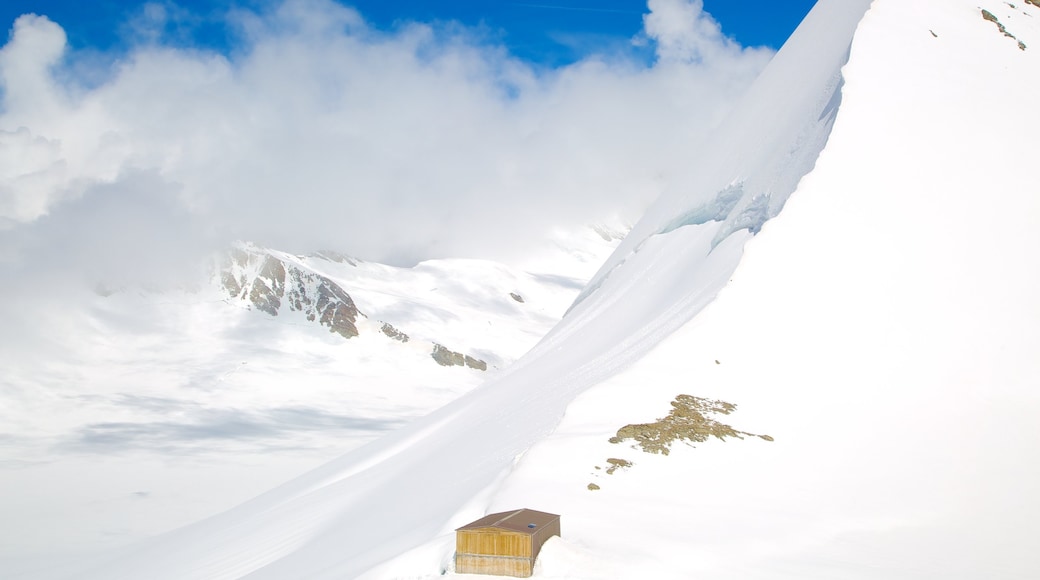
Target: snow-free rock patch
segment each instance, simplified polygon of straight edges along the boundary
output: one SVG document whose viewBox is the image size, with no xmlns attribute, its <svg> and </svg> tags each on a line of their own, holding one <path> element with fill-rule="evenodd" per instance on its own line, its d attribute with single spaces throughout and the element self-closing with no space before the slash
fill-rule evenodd
<svg viewBox="0 0 1040 580">
<path fill-rule="evenodd" d="M 480 359 L 451 350 L 439 344 L 435 343 L 430 356 L 441 366 L 465 366 L 476 370 L 487 371 L 487 363 Z"/>
<path fill-rule="evenodd" d="M 983 19 L 994 23 L 997 27 L 1000 33 L 1016 41 L 1020 50 L 1026 50 L 1026 45 L 1014 35 L 1009 32 L 1003 23 L 1002 24 L 995 15 L 987 10 L 983 9 L 981 11 Z"/>
<path fill-rule="evenodd" d="M 620 428 L 615 436 L 608 439 L 611 444 L 619 444 L 625 441 L 634 441 L 633 449 L 640 448 L 647 453 L 669 455 L 672 444 L 676 441 L 684 441 L 688 444 L 704 442 L 713 437 L 722 441 L 731 436 L 742 440 L 746 436 L 760 438 L 767 441 L 774 441 L 773 437 L 738 430 L 717 420 L 717 416 L 730 414 L 736 410 L 736 405 L 724 401 L 707 399 L 681 393 L 671 403 L 672 409 L 667 416 L 652 423 L 630 424 Z M 606 475 L 613 475 L 616 471 L 631 468 L 635 463 L 621 458 L 609 458 L 605 460 L 609 466 L 605 469 Z M 589 491 L 601 489 L 595 484 L 589 484 Z M 601 466 L 596 465 L 595 470 L 604 470 Z"/>
<path fill-rule="evenodd" d="M 630 440 L 635 442 L 632 448 L 640 448 L 647 453 L 669 455 L 672 444 L 676 441 L 685 441 L 689 444 L 704 442 L 713 437 L 722 441 L 731 436 L 742 440 L 746 436 L 760 438 L 767 441 L 774 441 L 773 437 L 738 430 L 717 420 L 717 416 L 730 414 L 736 410 L 736 405 L 724 401 L 707 399 L 681 393 L 671 403 L 672 409 L 667 416 L 652 423 L 630 424 L 620 428 L 615 436 L 609 439 L 609 443 L 618 444 Z M 619 470 L 627 469 L 635 465 L 631 461 L 619 458 L 609 458 L 605 461 L 609 464 L 605 471 L 609 476 Z M 589 490 L 600 489 L 594 484 L 590 484 Z M 595 470 L 601 470 L 601 466 L 595 466 Z"/>
<path fill-rule="evenodd" d="M 620 428 L 615 436 L 609 439 L 610 443 L 619 444 L 627 440 L 635 441 L 634 448 L 638 447 L 648 453 L 668 455 L 672 444 L 676 441 L 704 442 L 713 437 L 724 441 L 728 436 L 742 439 L 746 436 L 758 437 L 767 441 L 774 440 L 770 435 L 760 435 L 738 430 L 715 419 L 718 415 L 728 415 L 736 410 L 736 405 L 724 401 L 707 399 L 680 393 L 671 404 L 673 408 L 666 417 L 652 423 L 630 424 Z"/>
<path fill-rule="evenodd" d="M 385 335 L 392 339 L 405 343 L 409 342 L 409 336 L 392 325 L 384 322 L 381 327 L 381 332 Z"/>
</svg>

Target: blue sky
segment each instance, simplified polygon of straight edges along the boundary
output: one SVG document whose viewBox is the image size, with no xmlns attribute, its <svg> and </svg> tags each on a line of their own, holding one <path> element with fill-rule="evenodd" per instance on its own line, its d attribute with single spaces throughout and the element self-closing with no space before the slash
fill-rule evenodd
<svg viewBox="0 0 1040 580">
<path fill-rule="evenodd" d="M 356 7 L 370 23 L 381 29 L 392 29 L 402 21 L 457 21 L 470 26 L 479 26 L 491 40 L 506 45 L 512 54 L 531 62 L 552 66 L 570 63 L 594 51 L 609 50 L 612 45 L 626 45 L 642 28 L 642 15 L 648 11 L 644 0 L 354 0 L 345 3 Z M 48 16 L 64 27 L 73 48 L 119 49 L 127 37 L 127 21 L 140 12 L 143 2 L 104 0 L 85 2 L 78 0 L 6 0 L 0 7 L 0 21 L 7 28 L 19 14 L 32 12 Z M 816 0 L 704 0 L 705 9 L 720 22 L 724 33 L 746 46 L 765 46 L 779 48 L 812 6 Z M 224 50 L 231 42 L 221 17 L 232 5 L 256 9 L 268 4 L 270 0 L 182 0 L 160 3 L 182 8 L 176 37 L 182 43 Z"/>
</svg>

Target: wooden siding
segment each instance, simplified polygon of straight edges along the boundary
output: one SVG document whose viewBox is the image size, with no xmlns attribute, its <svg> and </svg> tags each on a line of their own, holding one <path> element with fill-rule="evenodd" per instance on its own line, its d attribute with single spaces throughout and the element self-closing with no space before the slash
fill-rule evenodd
<svg viewBox="0 0 1040 580">
<path fill-rule="evenodd" d="M 525 558 L 501 556 L 489 556 L 466 554 L 456 554 L 455 563 L 455 572 L 462 574 L 479 574 L 505 576 L 524 578 L 531 577 L 533 573 L 533 558 Z"/>
<path fill-rule="evenodd" d="M 496 556 L 509 556 L 531 558 L 534 554 L 532 548 L 532 536 L 493 528 L 485 528 L 481 529 L 458 531 L 456 551 L 460 554 L 466 554 Z"/>
</svg>

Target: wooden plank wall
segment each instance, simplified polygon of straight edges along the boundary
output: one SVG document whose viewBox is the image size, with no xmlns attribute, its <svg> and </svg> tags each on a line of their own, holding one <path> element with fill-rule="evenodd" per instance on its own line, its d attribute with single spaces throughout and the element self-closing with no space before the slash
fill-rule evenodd
<svg viewBox="0 0 1040 580">
<path fill-rule="evenodd" d="M 499 556 L 484 556 L 468 554 L 457 554 L 455 561 L 455 572 L 462 574 L 480 574 L 506 576 L 525 578 L 532 576 L 533 572 L 533 558 L 526 558 Z"/>
<path fill-rule="evenodd" d="M 530 558 L 534 556 L 532 552 L 532 536 L 524 534 L 489 528 L 482 528 L 475 530 L 458 531 L 456 553 L 464 554 L 524 557 Z"/>
</svg>

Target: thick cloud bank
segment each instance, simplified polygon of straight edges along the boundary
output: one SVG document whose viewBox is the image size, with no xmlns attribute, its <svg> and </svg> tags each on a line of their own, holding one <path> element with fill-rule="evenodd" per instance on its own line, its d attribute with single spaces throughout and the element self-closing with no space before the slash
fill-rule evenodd
<svg viewBox="0 0 1040 580">
<path fill-rule="evenodd" d="M 547 70 L 516 59 L 476 31 L 454 24 L 407 23 L 390 32 L 374 29 L 354 10 L 328 0 L 288 0 L 265 12 L 233 11 L 225 17 L 237 40 L 226 54 L 166 42 L 161 31 L 165 10 L 144 10 L 134 45 L 99 68 L 74 67 L 63 28 L 43 15 L 19 17 L 0 56 L 0 268 L 28 268 L 44 259 L 104 278 L 131 261 L 147 274 L 149 261 L 163 267 L 198 256 L 198 250 L 242 239 L 299 252 L 330 248 L 374 260 L 404 263 L 441 256 L 508 257 L 551 226 L 590 222 L 616 215 L 633 220 L 664 183 L 697 152 L 695 145 L 772 56 L 766 49 L 745 49 L 725 37 L 698 0 L 650 0 L 642 34 L 632 44 L 651 44 L 657 55 L 651 64 L 632 54 L 594 55 L 567 67 Z"/>
</svg>

